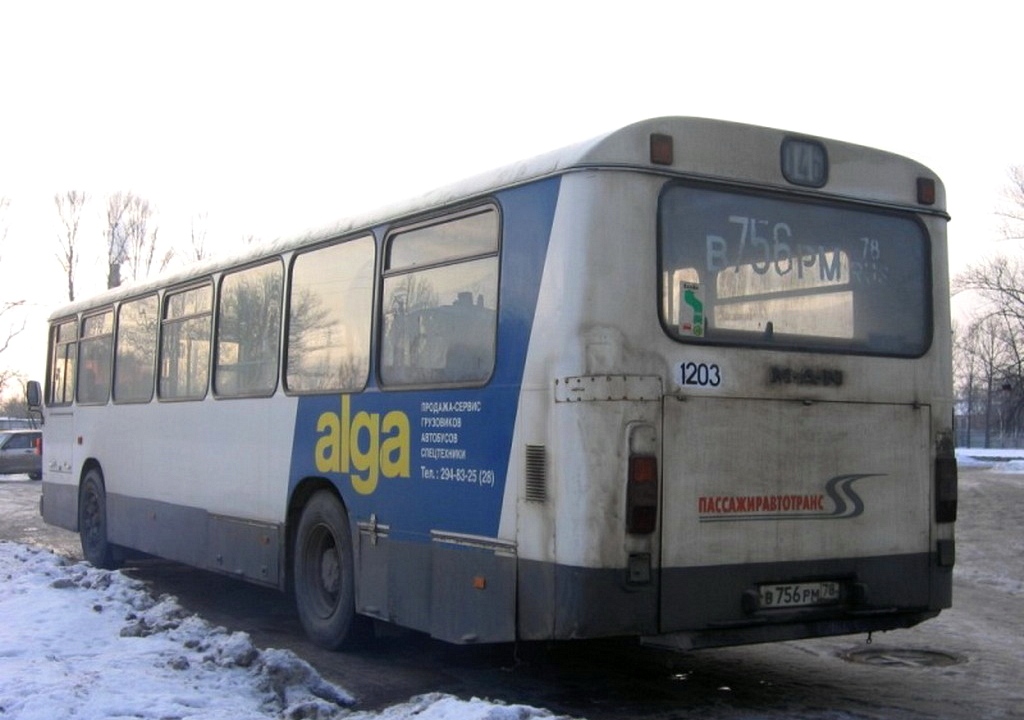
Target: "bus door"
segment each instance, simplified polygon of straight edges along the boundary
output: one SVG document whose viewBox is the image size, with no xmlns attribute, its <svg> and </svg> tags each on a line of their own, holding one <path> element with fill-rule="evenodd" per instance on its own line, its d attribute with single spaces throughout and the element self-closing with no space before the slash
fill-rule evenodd
<svg viewBox="0 0 1024 720">
<path fill-rule="evenodd" d="M 65 487 L 77 484 L 77 478 L 73 478 L 75 439 L 74 405 L 76 372 L 78 353 L 78 327 L 77 318 L 54 324 L 51 328 L 49 368 L 50 375 L 46 388 L 46 409 L 43 427 L 43 501 L 42 506 L 44 519 L 51 524 L 70 528 L 77 527 L 77 503 L 68 501 L 69 496 L 77 498 L 77 491 L 69 493 Z"/>
</svg>

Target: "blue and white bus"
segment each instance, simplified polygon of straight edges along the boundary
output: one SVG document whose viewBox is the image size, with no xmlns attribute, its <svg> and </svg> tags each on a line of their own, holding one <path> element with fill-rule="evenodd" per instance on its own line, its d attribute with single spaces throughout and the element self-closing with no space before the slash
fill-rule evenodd
<svg viewBox="0 0 1024 720">
<path fill-rule="evenodd" d="M 46 522 L 80 532 L 86 559 L 110 567 L 133 549 L 294 593 L 304 629 L 321 646 L 341 648 L 368 617 L 404 626 L 456 644 L 627 636 L 678 650 L 910 627 L 950 606 L 957 491 L 953 438 L 945 192 L 930 169 L 892 154 L 827 139 L 706 119 L 651 119 L 428 195 L 405 205 L 62 307 L 51 316 L 47 380 L 30 391 L 45 417 L 43 512 Z"/>
</svg>

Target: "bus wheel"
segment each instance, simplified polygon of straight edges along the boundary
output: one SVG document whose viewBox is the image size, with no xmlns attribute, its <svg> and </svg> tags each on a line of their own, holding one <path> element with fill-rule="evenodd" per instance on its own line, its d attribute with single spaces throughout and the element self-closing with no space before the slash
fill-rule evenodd
<svg viewBox="0 0 1024 720">
<path fill-rule="evenodd" d="M 96 468 L 91 468 L 81 482 L 78 520 L 81 543 L 84 558 L 94 566 L 107 569 L 115 569 L 117 565 L 112 547 L 107 538 L 107 520 L 105 491 L 102 473 Z"/>
<path fill-rule="evenodd" d="M 355 640 L 354 570 L 352 540 L 347 513 L 338 498 L 327 490 L 315 493 L 303 510 L 297 530 L 294 553 L 294 589 L 299 618 L 308 636 L 319 646 L 333 650 L 352 645 Z"/>
</svg>

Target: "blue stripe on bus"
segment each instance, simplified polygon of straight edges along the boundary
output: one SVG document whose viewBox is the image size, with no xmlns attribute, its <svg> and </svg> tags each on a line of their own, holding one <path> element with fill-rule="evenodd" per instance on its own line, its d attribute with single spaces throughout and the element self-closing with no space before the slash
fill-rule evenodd
<svg viewBox="0 0 1024 720">
<path fill-rule="evenodd" d="M 558 177 L 498 193 L 503 218 L 496 368 L 490 382 L 482 388 L 382 392 L 372 384 L 364 393 L 348 395 L 304 396 L 299 399 L 293 443 L 289 496 L 301 478 L 327 477 L 339 488 L 351 516 L 364 521 L 373 513 L 394 539 L 426 541 L 432 529 L 492 537 L 497 536 L 520 388 L 560 185 Z"/>
</svg>

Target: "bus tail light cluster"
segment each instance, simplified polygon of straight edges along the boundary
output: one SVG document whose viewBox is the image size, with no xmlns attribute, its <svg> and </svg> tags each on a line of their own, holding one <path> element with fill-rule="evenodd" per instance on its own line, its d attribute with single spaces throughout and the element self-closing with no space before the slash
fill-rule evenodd
<svg viewBox="0 0 1024 720">
<path fill-rule="evenodd" d="M 936 522 L 943 523 L 954 522 L 957 518 L 958 496 L 958 477 L 956 456 L 938 455 L 935 461 L 935 510 Z"/>
<path fill-rule="evenodd" d="M 626 528 L 629 534 L 650 534 L 655 530 L 658 512 L 658 475 L 657 458 L 652 455 L 631 455 L 629 459 L 628 472 Z"/>
<path fill-rule="evenodd" d="M 653 533 L 657 525 L 659 497 L 659 472 L 657 456 L 658 436 L 655 426 L 647 423 L 637 423 L 630 426 L 628 434 L 628 456 L 626 502 L 626 530 L 628 534 L 643 535 Z"/>
</svg>

